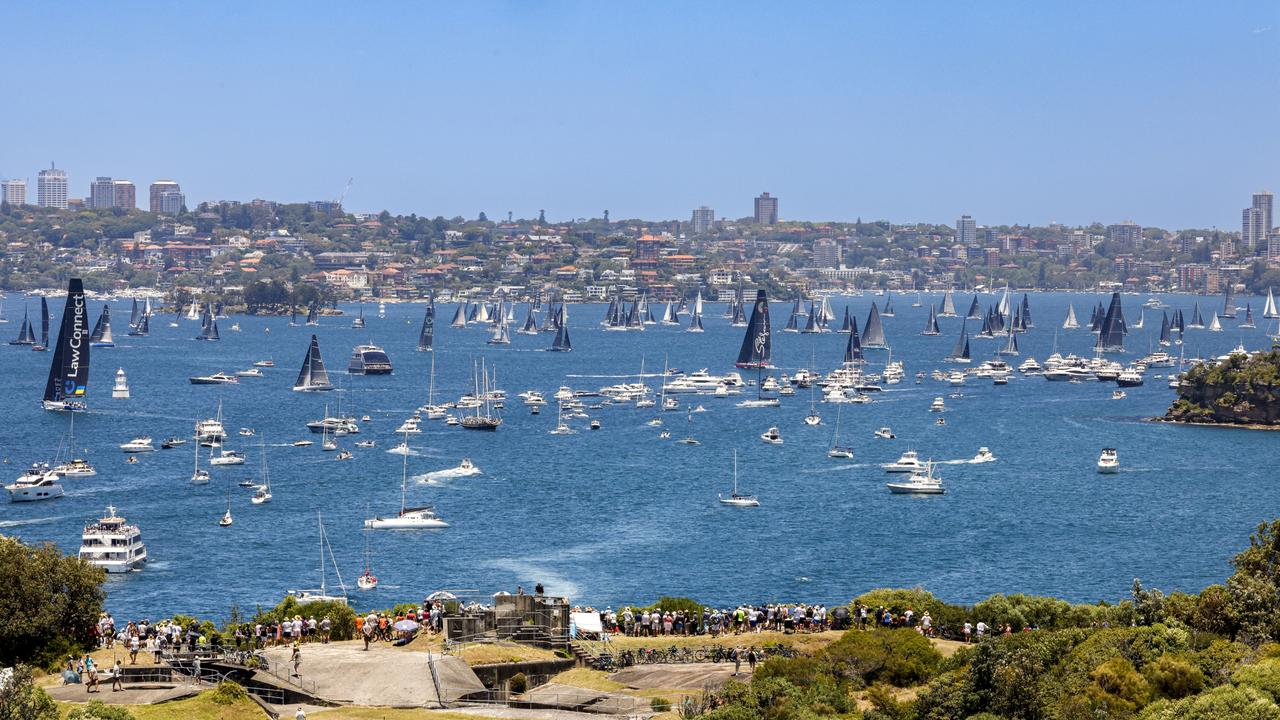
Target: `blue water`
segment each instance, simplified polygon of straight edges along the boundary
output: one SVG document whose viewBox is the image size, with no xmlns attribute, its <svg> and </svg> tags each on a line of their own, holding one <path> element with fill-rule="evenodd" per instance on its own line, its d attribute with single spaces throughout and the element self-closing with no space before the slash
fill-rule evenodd
<svg viewBox="0 0 1280 720">
<path fill-rule="evenodd" d="M 579 602 L 614 605 L 681 593 L 713 604 L 795 598 L 839 603 L 872 587 L 920 585 L 951 601 L 971 601 L 995 592 L 1031 592 L 1084 601 L 1124 597 L 1134 576 L 1161 588 L 1194 590 L 1222 580 L 1255 523 L 1274 515 L 1280 495 L 1272 469 L 1280 433 L 1157 425 L 1141 419 L 1163 413 L 1175 393 L 1156 379 L 1114 402 L 1111 383 L 1066 384 L 1019 376 L 1002 388 L 976 380 L 961 388 L 912 376 L 941 366 L 962 321 L 943 318 L 941 337 L 920 337 L 927 310 L 903 295 L 885 329 L 909 376 L 867 405 L 844 405 L 841 440 L 855 448 L 854 461 L 827 459 L 836 407 L 819 406 L 825 424 L 807 428 L 808 393 L 802 390 L 778 409 L 737 409 L 733 400 L 696 397 L 709 411 L 692 417 L 700 446 L 676 445 L 645 424 L 654 411 L 616 405 L 594 413 L 603 429 L 553 437 L 554 402 L 534 417 L 515 395 L 524 389 L 598 388 L 644 367 L 730 370 L 743 333 L 709 305 L 703 335 L 653 325 L 640 334 L 602 331 L 603 306 L 571 306 L 574 353 L 542 353 L 552 336 L 513 336 L 511 347 L 487 346 L 487 331 L 444 327 L 454 307 L 443 305 L 436 343 L 437 401 L 470 390 L 473 363 L 486 358 L 511 398 L 497 433 L 475 433 L 429 421 L 412 441 L 411 476 L 473 459 L 485 474 L 411 488 L 411 501 L 433 503 L 452 527 L 442 531 L 370 533 L 371 563 L 383 586 L 356 599 L 361 606 L 386 606 L 444 588 L 487 594 L 538 582 Z M 0 531 L 75 552 L 81 528 L 109 503 L 142 528 L 152 561 L 143 571 L 108 579 L 108 606 L 120 617 L 155 617 L 177 612 L 223 617 L 232 606 L 274 605 L 286 589 L 319 586 L 317 511 L 321 512 L 344 580 L 351 585 L 362 566 L 363 518 L 398 509 L 402 458 L 386 453 L 399 422 L 425 401 L 431 354 L 414 352 L 422 305 L 390 305 L 385 320 L 366 310 L 367 329 L 351 330 L 349 317 L 322 318 L 320 328 L 288 328 L 284 318 L 239 317 L 221 321 L 222 342 L 195 342 L 199 323 L 159 318 L 148 338 L 124 337 L 128 303 L 115 303 L 118 347 L 93 351 L 91 413 L 76 418 L 76 444 L 100 471 L 95 478 L 65 480 L 67 497 L 44 503 L 0 504 Z M 50 354 L 0 345 L 1 397 L 9 411 L 0 430 L 0 473 L 8 483 L 31 461 L 50 459 L 69 417 L 38 409 Z M 309 434 L 303 423 L 320 417 L 339 393 L 303 394 L 289 390 L 314 330 L 334 379 L 341 378 L 343 411 L 374 418 L 341 445 L 372 437 L 380 444 L 343 463 L 319 449 L 284 446 Z M 212 469 L 213 483 L 191 486 L 191 446 L 144 455 L 130 465 L 116 446 L 138 434 L 188 436 L 195 417 L 211 417 L 221 399 L 231 448 L 247 451 L 249 465 Z M 942 464 L 948 495 L 924 498 L 892 496 L 877 465 L 912 447 L 935 460 L 966 460 L 985 444 L 1000 458 L 995 464 Z M 1030 299 L 1037 327 L 1020 339 L 1024 355 L 1045 359 L 1071 300 L 1082 323 L 1099 296 L 1039 294 Z M 775 361 L 782 369 L 838 364 L 847 336 L 774 333 Z M 1269 346 L 1266 329 L 1188 330 L 1187 357 Z M 256 507 L 236 482 L 257 475 L 258 441 L 234 435 L 238 427 L 254 427 L 267 441 L 274 502 Z M 397 369 L 390 377 L 347 377 L 343 371 L 353 345 L 371 340 L 387 349 Z M 278 366 L 232 387 L 191 386 L 188 375 L 241 369 L 270 356 Z M 747 511 L 719 506 L 715 494 L 729 491 L 732 449 L 738 451 L 741 486 L 759 496 L 763 507 Z M 1127 359 L 1146 354 L 1158 335 L 1159 311 L 1147 311 L 1146 327 L 1129 335 Z M 1088 354 L 1095 336 L 1085 329 L 1057 332 L 1058 351 Z M 1100 476 L 1093 465 L 1103 446 L 1118 447 L 1123 471 Z M 109 391 L 117 366 L 128 374 L 133 398 L 112 401 Z M 1218 309 L 1220 299 L 1165 296 L 1173 307 Z M 690 432 L 681 412 L 664 414 L 674 439 Z M 765 446 L 757 435 L 776 423 L 786 445 Z M 927 406 L 936 395 L 948 397 L 945 427 Z M 999 341 L 972 341 L 976 361 L 991 356 Z M 849 299 L 861 327 L 873 297 Z M 216 526 L 229 494 L 236 521 L 231 528 Z M 1126 296 L 1124 309 L 1132 324 L 1143 298 Z M 897 440 L 873 439 L 872 431 L 890 425 Z M 784 317 L 790 303 L 773 303 L 774 318 Z M 1261 324 L 1262 299 L 1250 300 Z M 0 331 L 17 336 L 16 320 Z M 887 353 L 867 351 L 877 364 Z"/>
</svg>

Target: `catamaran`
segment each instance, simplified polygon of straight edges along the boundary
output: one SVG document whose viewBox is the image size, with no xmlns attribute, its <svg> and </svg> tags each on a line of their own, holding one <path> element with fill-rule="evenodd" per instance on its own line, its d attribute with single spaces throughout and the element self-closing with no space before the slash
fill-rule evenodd
<svg viewBox="0 0 1280 720">
<path fill-rule="evenodd" d="M 404 454 L 402 464 L 401 510 L 395 517 L 385 517 L 376 516 L 365 521 L 364 527 L 370 529 L 427 529 L 448 527 L 448 523 L 438 517 L 432 506 L 410 507 L 406 506 L 407 480 L 407 463 L 408 455 Z M 407 443 L 407 434 L 404 441 Z"/>
<path fill-rule="evenodd" d="M 737 461 L 736 450 L 733 451 L 733 488 L 730 496 L 726 498 L 722 494 L 718 496 L 718 500 L 721 504 L 734 507 L 758 507 L 760 504 L 758 499 L 753 495 L 739 493 L 737 479 Z"/>
</svg>

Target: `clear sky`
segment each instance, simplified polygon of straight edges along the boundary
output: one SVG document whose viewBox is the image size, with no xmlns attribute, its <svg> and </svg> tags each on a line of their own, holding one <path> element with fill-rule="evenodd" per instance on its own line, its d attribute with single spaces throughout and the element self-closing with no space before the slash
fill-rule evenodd
<svg viewBox="0 0 1280 720">
<path fill-rule="evenodd" d="M 31 178 L 52 160 L 71 174 L 73 195 L 85 195 L 95 174 L 126 178 L 138 183 L 140 203 L 154 178 L 179 180 L 191 203 L 216 199 L 336 200 L 351 177 L 348 209 L 455 215 L 582 217 L 688 218 L 691 208 L 705 203 L 727 218 L 748 215 L 760 190 L 778 195 L 781 218 L 952 222 L 963 212 L 983 223 L 1114 222 L 1126 219 L 1167 227 L 1238 227 L 1252 191 L 1280 186 L 1280 2 L 776 2 L 458 2 L 454 3 L 260 2 L 8 2 L 0 4 L 0 175 Z"/>
</svg>

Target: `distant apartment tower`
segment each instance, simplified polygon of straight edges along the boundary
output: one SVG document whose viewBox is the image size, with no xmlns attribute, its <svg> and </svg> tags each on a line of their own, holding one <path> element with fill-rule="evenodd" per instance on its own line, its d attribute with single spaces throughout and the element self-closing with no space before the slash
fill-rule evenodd
<svg viewBox="0 0 1280 720">
<path fill-rule="evenodd" d="M 185 196 L 182 192 L 174 190 L 169 190 L 159 194 L 157 209 L 154 211 L 159 214 L 172 215 L 176 215 L 181 214 L 185 203 Z"/>
<path fill-rule="evenodd" d="M 714 222 L 714 210 L 705 206 L 700 206 L 692 211 L 691 226 L 691 232 L 695 235 L 700 235 L 709 232 L 713 226 Z"/>
<path fill-rule="evenodd" d="M 813 263 L 816 268 L 839 268 L 841 261 L 841 249 L 839 244 L 834 240 L 826 238 L 821 238 L 815 241 L 813 248 Z"/>
<path fill-rule="evenodd" d="M 42 170 L 38 173 L 37 188 L 37 202 L 39 206 L 66 209 L 68 205 L 68 178 L 65 171 L 56 169 L 51 163 L 51 169 Z"/>
<path fill-rule="evenodd" d="M 1114 246 L 1133 249 L 1141 248 L 1143 240 L 1142 231 L 1142 225 L 1127 220 L 1122 223 L 1108 226 L 1108 240 Z"/>
<path fill-rule="evenodd" d="M 1242 214 L 1242 248 L 1245 252 L 1252 253 L 1259 249 L 1267 249 L 1267 243 L 1272 228 L 1274 195 L 1268 191 L 1253 193 L 1251 207 L 1245 209 Z"/>
<path fill-rule="evenodd" d="M 130 180 L 113 180 L 113 200 L 112 207 L 125 209 L 129 210 L 136 209 L 137 205 L 136 200 L 136 186 Z"/>
<path fill-rule="evenodd" d="M 970 247 L 976 246 L 978 242 L 976 223 L 970 215 L 962 215 L 956 224 L 956 239 L 959 244 Z"/>
<path fill-rule="evenodd" d="M 179 184 L 173 181 L 167 180 L 158 180 L 151 184 L 149 190 L 149 211 L 152 213 L 162 213 L 162 194 L 168 192 L 181 192 Z"/>
<path fill-rule="evenodd" d="M 88 206 L 92 209 L 108 209 L 114 207 L 114 182 L 113 178 L 105 176 L 99 176 L 90 184 L 90 193 L 88 199 Z"/>
<path fill-rule="evenodd" d="M 754 221 L 756 224 L 771 225 L 778 223 L 778 199 L 772 196 L 767 192 L 763 192 L 760 196 L 756 197 L 754 203 Z"/>
<path fill-rule="evenodd" d="M 8 180 L 0 181 L 0 200 L 8 204 L 13 207 L 18 207 L 26 204 L 26 197 L 27 185 L 25 180 L 21 179 Z"/>
</svg>

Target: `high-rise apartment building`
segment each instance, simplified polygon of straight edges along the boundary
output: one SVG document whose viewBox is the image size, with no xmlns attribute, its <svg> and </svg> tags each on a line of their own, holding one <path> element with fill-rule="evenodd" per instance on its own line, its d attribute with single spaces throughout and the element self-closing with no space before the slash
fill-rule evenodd
<svg viewBox="0 0 1280 720">
<path fill-rule="evenodd" d="M 1253 253 L 1259 250 L 1267 250 L 1268 239 L 1273 226 L 1273 208 L 1274 194 L 1268 191 L 1253 193 L 1251 207 L 1245 209 L 1242 213 L 1242 235 L 1241 240 L 1242 250 L 1247 253 Z"/>
<path fill-rule="evenodd" d="M 42 170 L 38 173 L 37 188 L 37 202 L 39 206 L 66 209 L 68 205 L 68 178 L 65 171 L 56 169 L 51 163 L 51 169 Z"/>
<path fill-rule="evenodd" d="M 161 213 L 161 197 L 164 192 L 182 192 L 178 183 L 168 180 L 159 180 L 152 183 L 149 190 L 149 211 L 153 213 Z"/>
<path fill-rule="evenodd" d="M 968 215 L 962 215 L 956 225 L 956 239 L 959 244 L 972 247 L 977 245 L 978 241 L 976 224 L 972 217 Z"/>
<path fill-rule="evenodd" d="M 835 240 L 827 238 L 821 238 L 815 241 L 813 248 L 813 263 L 816 268 L 838 268 L 841 263 L 841 249 L 839 244 Z"/>
<path fill-rule="evenodd" d="M 1143 243 L 1142 226 L 1126 219 L 1123 223 L 1108 226 L 1108 241 L 1115 247 L 1130 249 L 1140 249 Z"/>
<path fill-rule="evenodd" d="M 158 209 L 155 211 L 160 214 L 173 215 L 177 215 L 181 213 L 185 203 L 185 198 L 184 194 L 178 191 L 171 190 L 160 193 L 158 200 Z"/>
<path fill-rule="evenodd" d="M 99 176 L 90 184 L 90 193 L 88 199 L 88 207 L 92 209 L 109 209 L 114 207 L 114 182 L 113 178 L 105 176 Z"/>
<path fill-rule="evenodd" d="M 8 204 L 13 207 L 18 207 L 26 204 L 27 182 L 22 179 L 13 179 L 9 180 L 0 181 L 0 200 Z"/>
<path fill-rule="evenodd" d="M 704 234 L 710 231 L 714 223 L 714 210 L 705 206 L 700 206 L 692 211 L 691 226 L 691 230 L 692 234 L 697 235 Z"/>
<path fill-rule="evenodd" d="M 113 203 L 112 207 L 132 210 L 137 208 L 136 197 L 136 186 L 131 181 L 118 179 L 113 181 Z"/>
<path fill-rule="evenodd" d="M 772 196 L 767 192 L 763 192 L 760 196 L 756 197 L 754 203 L 754 221 L 756 224 L 771 225 L 778 223 L 778 199 Z"/>
</svg>

